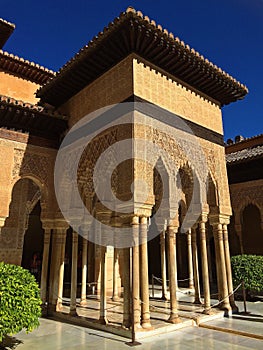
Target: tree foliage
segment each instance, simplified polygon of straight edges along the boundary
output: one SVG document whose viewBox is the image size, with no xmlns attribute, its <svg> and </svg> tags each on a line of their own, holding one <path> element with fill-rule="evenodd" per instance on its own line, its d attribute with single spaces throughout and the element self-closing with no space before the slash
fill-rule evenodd
<svg viewBox="0 0 263 350">
<path fill-rule="evenodd" d="M 30 272 L 17 265 L 6 264 L 2 262 L 0 264 L 0 343 L 6 335 L 15 334 L 24 329 L 28 332 L 39 326 L 39 318 L 41 315 L 41 302 L 39 288 L 34 276 L 30 274 Z"/>
<path fill-rule="evenodd" d="M 245 287 L 248 291 L 257 292 L 263 291 L 263 256 L 253 255 L 238 255 L 232 257 L 231 260 L 233 278 L 233 282 L 235 287 L 241 282 L 244 281 Z"/>
</svg>

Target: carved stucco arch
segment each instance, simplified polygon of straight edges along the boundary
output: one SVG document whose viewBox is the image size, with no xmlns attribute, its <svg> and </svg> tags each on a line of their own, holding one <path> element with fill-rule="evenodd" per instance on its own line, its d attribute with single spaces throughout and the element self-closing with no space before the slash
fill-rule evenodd
<svg viewBox="0 0 263 350">
<path fill-rule="evenodd" d="M 37 194 L 35 199 L 32 203 L 28 203 L 27 210 L 29 215 L 33 209 L 36 203 L 40 200 L 41 208 L 41 218 L 45 217 L 45 213 L 48 209 L 49 197 L 49 193 L 47 185 L 40 177 L 34 174 L 30 173 L 27 173 L 12 179 L 11 194 L 13 191 L 14 186 L 19 182 L 17 181 L 21 181 L 25 179 L 31 180 L 39 189 L 39 194 L 38 196 Z"/>
</svg>

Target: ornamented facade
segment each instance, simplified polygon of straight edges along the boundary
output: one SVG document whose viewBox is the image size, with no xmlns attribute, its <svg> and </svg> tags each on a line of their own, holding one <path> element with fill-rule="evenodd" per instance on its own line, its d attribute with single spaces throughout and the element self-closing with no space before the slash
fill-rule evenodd
<svg viewBox="0 0 263 350">
<path fill-rule="evenodd" d="M 99 323 L 107 325 L 107 295 L 112 295 L 113 301 L 121 300 L 122 326 L 136 332 L 142 329 L 152 329 L 149 300 L 149 274 L 159 273 L 162 283 L 162 299 L 170 298 L 168 323 L 180 323 L 177 298 L 178 276 L 185 277 L 189 288 L 194 289 L 194 302 L 201 305 L 201 291 L 203 296 L 202 310 L 207 314 L 211 314 L 211 286 L 216 283 L 221 308 L 228 311 L 236 309 L 233 294 L 228 237 L 228 226 L 232 212 L 231 208 L 224 149 L 221 107 L 245 97 L 247 88 L 143 14 L 129 7 L 56 73 L 0 50 L 0 155 L 2 167 L 0 177 L 0 260 L 31 268 L 30 255 L 39 253 L 42 267 L 39 277 L 42 300 L 47 303 L 49 314 L 63 310 L 63 298 L 68 293 L 70 301 L 69 315 L 77 315 L 77 296 L 83 307 L 89 304 L 89 287 L 97 295 L 100 306 Z M 108 193 L 103 192 L 99 198 L 93 176 L 100 157 L 112 147 L 100 169 L 105 176 L 98 185 L 107 188 L 106 178 L 111 164 L 117 164 L 111 175 L 110 188 L 119 201 L 112 209 Z M 62 164 L 61 178 L 56 187 L 60 192 L 55 194 L 54 179 L 55 163 L 59 148 L 71 133 L 78 145 L 65 153 Z M 0 29 L 2 45 L 15 28 L 9 23 L 1 20 Z M 78 143 L 85 136 L 78 134 L 84 120 L 87 134 L 95 135 L 84 149 Z M 122 148 L 114 148 L 115 144 L 123 145 L 128 139 L 130 156 L 118 163 L 122 155 Z M 94 220 L 87 219 L 76 202 L 79 196 Z M 117 232 L 112 241 L 104 231 L 107 226 Z M 119 242 L 126 231 L 131 233 L 126 237 L 129 243 L 125 246 Z M 125 122 L 117 123 L 111 117 L 126 117 Z M 78 194 L 74 193 L 74 175 L 77 179 Z M 154 232 L 154 243 L 148 242 L 150 232 Z M 150 258 L 157 253 L 158 259 Z"/>
</svg>

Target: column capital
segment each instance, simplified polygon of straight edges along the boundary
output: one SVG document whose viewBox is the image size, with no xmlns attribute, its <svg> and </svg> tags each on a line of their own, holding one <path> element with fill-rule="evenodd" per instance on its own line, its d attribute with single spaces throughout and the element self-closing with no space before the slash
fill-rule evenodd
<svg viewBox="0 0 263 350">
<path fill-rule="evenodd" d="M 148 223 L 148 217 L 146 216 L 141 216 L 139 220 L 140 222 L 140 224 L 147 225 Z"/>
<path fill-rule="evenodd" d="M 208 212 L 202 212 L 200 216 L 200 223 L 206 223 L 208 220 Z"/>
<path fill-rule="evenodd" d="M 131 221 L 131 225 L 139 225 L 140 218 L 138 217 L 140 216 L 132 216 Z"/>
<path fill-rule="evenodd" d="M 177 231 L 178 229 L 180 225 L 179 226 L 179 222 L 178 218 L 170 218 L 167 222 L 167 227 L 174 227 Z"/>
<path fill-rule="evenodd" d="M 61 230 L 65 230 L 65 231 L 70 227 L 68 222 L 64 221 L 66 220 L 55 219 L 53 222 L 53 228 Z"/>
<path fill-rule="evenodd" d="M 221 214 L 217 215 L 211 215 L 209 216 L 209 220 L 211 225 L 222 224 L 220 225 L 226 224 L 227 226 L 230 222 L 230 216 L 228 215 Z"/>
</svg>

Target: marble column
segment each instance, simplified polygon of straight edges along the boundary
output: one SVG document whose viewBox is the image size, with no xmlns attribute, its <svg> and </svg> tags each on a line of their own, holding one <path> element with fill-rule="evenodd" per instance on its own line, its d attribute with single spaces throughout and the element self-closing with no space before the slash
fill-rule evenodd
<svg viewBox="0 0 263 350">
<path fill-rule="evenodd" d="M 58 274 L 58 278 L 57 305 L 56 307 L 57 311 L 61 311 L 62 309 L 63 288 L 64 280 L 64 265 L 65 253 L 66 235 L 66 231 L 63 227 L 62 229 L 56 229 L 57 233 L 58 237 L 57 236 L 58 250 L 58 258 L 59 262 L 58 267 L 59 265 Z M 55 275 L 57 273 L 56 269 L 55 271 Z"/>
<path fill-rule="evenodd" d="M 192 240 L 191 228 L 187 234 L 187 239 L 188 257 L 188 264 L 189 282 L 189 288 L 192 289 L 194 288 L 193 273 L 193 265 L 192 248 Z"/>
<path fill-rule="evenodd" d="M 177 268 L 175 250 L 176 252 L 176 236 L 177 228 L 172 226 L 168 226 L 167 235 L 168 233 L 169 251 L 169 272 L 170 300 L 170 316 L 168 320 L 168 322 L 173 323 L 177 323 L 181 322 L 181 321 L 178 315 L 177 301 L 176 290 L 177 290 L 176 285 L 176 272 Z"/>
<path fill-rule="evenodd" d="M 204 313 L 208 314 L 211 313 L 210 288 L 209 281 L 208 260 L 207 256 L 206 237 L 206 225 L 207 217 L 204 218 L 202 214 L 202 218 L 199 225 L 200 225 L 200 241 L 201 249 L 202 269 L 203 286 L 204 294 Z"/>
<path fill-rule="evenodd" d="M 223 299 L 223 295 L 224 293 L 222 289 L 222 276 L 221 272 L 219 248 L 219 243 L 217 237 L 217 226 L 216 224 L 213 228 L 214 241 L 215 251 L 215 258 L 216 268 L 217 282 L 218 296 L 218 300 L 222 300 Z"/>
<path fill-rule="evenodd" d="M 43 254 L 42 265 L 41 278 L 41 282 L 40 287 L 41 285 L 41 289 L 40 293 L 42 302 L 45 303 L 47 300 L 47 281 L 48 275 L 49 255 L 50 245 L 51 229 L 49 228 L 45 228 L 44 235 L 44 241 Z"/>
<path fill-rule="evenodd" d="M 134 244 L 132 248 L 132 309 L 133 321 L 132 319 L 133 326 L 135 331 L 140 328 L 141 328 L 140 321 L 141 314 L 140 299 L 140 278 L 139 251 L 139 217 L 134 216 L 132 220 L 133 242 Z"/>
<path fill-rule="evenodd" d="M 81 300 L 80 304 L 84 306 L 87 304 L 86 296 L 87 294 L 86 285 L 87 287 L 87 257 L 88 241 L 83 236 L 82 241 L 82 274 L 81 293 Z"/>
<path fill-rule="evenodd" d="M 141 319 L 142 327 L 146 329 L 151 328 L 150 316 L 149 299 L 149 286 L 148 265 L 148 261 L 147 238 L 147 217 L 140 217 L 140 256 L 141 288 Z"/>
<path fill-rule="evenodd" d="M 222 303 L 220 304 L 223 309 L 230 310 L 230 307 L 228 293 L 228 287 L 226 269 L 225 256 L 225 252 L 223 238 L 222 224 L 218 223 L 214 226 L 214 231 L 216 254 L 216 258 L 218 262 L 218 272 L 220 277 L 219 280 L 220 286 L 219 286 L 221 297 Z"/>
<path fill-rule="evenodd" d="M 161 268 L 162 286 L 162 299 L 164 300 L 168 300 L 167 291 L 167 286 L 166 267 L 166 261 L 165 242 L 165 230 L 163 230 L 160 235 L 160 244 L 161 262 Z"/>
<path fill-rule="evenodd" d="M 107 308 L 106 297 L 107 277 L 107 247 L 103 246 L 101 246 L 101 271 L 100 296 L 100 315 L 99 322 L 104 325 L 108 323 L 107 316 Z"/>
<path fill-rule="evenodd" d="M 119 299 L 118 286 L 119 268 L 119 252 L 118 248 L 115 247 L 114 249 L 113 266 L 113 287 L 112 300 L 114 301 L 118 301 Z"/>
<path fill-rule="evenodd" d="M 128 329 L 131 325 L 130 305 L 131 291 L 131 285 L 130 264 L 130 248 L 124 248 L 123 253 L 123 303 L 124 301 L 123 310 L 123 326 Z"/>
<path fill-rule="evenodd" d="M 194 279 L 194 283 L 195 295 L 194 304 L 202 304 L 201 299 L 200 291 L 199 272 L 198 253 L 197 243 L 196 236 L 196 228 L 192 228 L 191 232 L 192 240 L 192 247 L 193 263 Z"/>
<path fill-rule="evenodd" d="M 71 272 L 71 285 L 70 304 L 70 315 L 74 316 L 77 314 L 76 309 L 76 305 L 77 285 L 77 272 L 78 252 L 78 233 L 77 233 L 73 231 L 72 234 L 72 253 Z"/>
<path fill-rule="evenodd" d="M 225 258 L 226 268 L 228 287 L 228 293 L 232 295 L 229 296 L 230 305 L 232 309 L 232 311 L 237 312 L 238 312 L 238 308 L 236 304 L 235 305 L 234 294 L 232 294 L 233 290 L 232 272 L 231 267 L 230 253 L 229 246 L 228 232 L 227 225 L 225 224 L 223 224 L 223 237 L 225 253 Z"/>
</svg>

